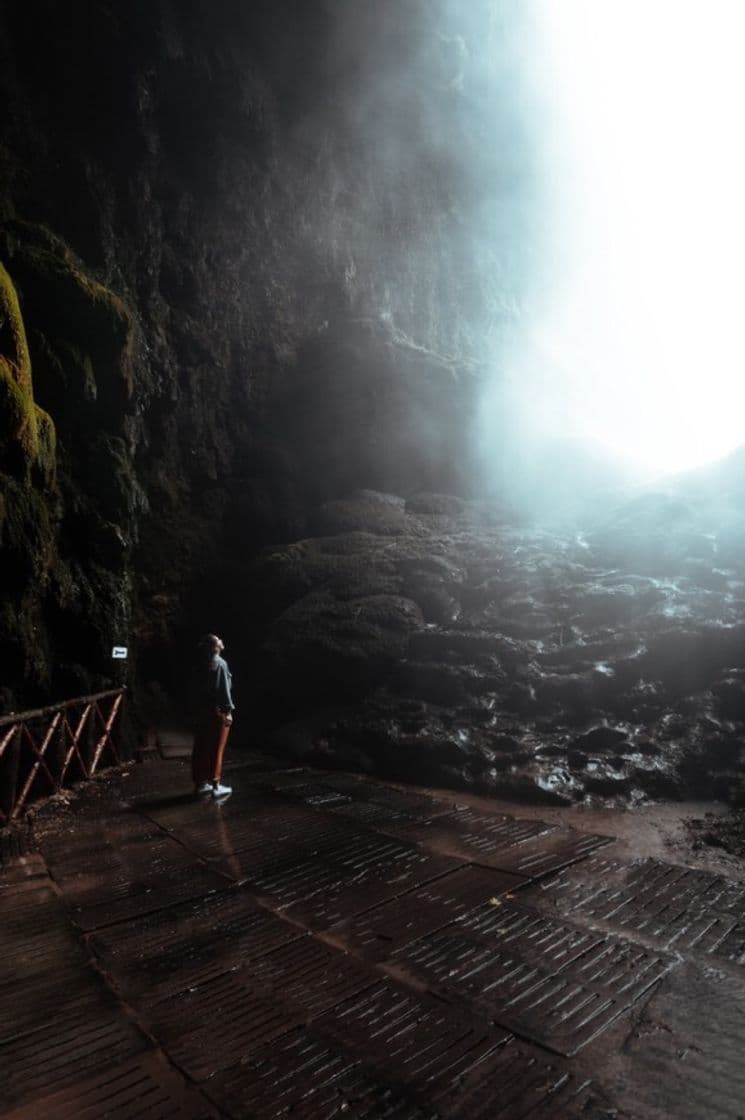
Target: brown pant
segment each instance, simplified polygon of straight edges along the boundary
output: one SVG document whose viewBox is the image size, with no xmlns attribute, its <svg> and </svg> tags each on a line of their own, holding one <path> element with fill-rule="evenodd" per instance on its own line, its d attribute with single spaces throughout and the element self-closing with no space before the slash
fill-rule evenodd
<svg viewBox="0 0 745 1120">
<path fill-rule="evenodd" d="M 194 725 L 194 737 L 192 755 L 192 774 L 195 785 L 201 785 L 206 782 L 219 782 L 221 777 L 223 756 L 231 725 L 225 723 L 222 714 L 214 708 L 208 708 L 197 713 Z"/>
</svg>

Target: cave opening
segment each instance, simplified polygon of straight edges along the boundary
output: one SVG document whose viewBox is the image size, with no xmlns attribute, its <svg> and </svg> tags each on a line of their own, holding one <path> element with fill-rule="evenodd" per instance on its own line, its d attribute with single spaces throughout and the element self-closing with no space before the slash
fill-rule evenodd
<svg viewBox="0 0 745 1120">
<path fill-rule="evenodd" d="M 737 6 L 721 2 L 704 15 L 699 3 L 595 4 L 579 0 L 560 5 L 535 1 L 520 44 L 520 62 L 533 103 L 531 121 L 535 172 L 542 184 L 537 207 L 543 218 L 539 255 L 532 257 L 528 291 L 510 341 L 494 355 L 494 378 L 483 403 L 484 456 L 498 479 L 507 474 L 513 455 L 531 482 L 525 488 L 527 502 L 554 489 L 553 504 L 561 503 L 565 490 L 585 491 L 588 467 L 598 476 L 589 485 L 610 481 L 647 483 L 719 461 L 742 445 L 742 340 L 738 325 L 739 276 L 745 230 L 740 205 L 744 166 L 737 136 L 737 114 L 743 91 L 735 45 L 742 32 L 742 14 Z M 506 436 L 509 457 L 489 451 Z"/>
</svg>

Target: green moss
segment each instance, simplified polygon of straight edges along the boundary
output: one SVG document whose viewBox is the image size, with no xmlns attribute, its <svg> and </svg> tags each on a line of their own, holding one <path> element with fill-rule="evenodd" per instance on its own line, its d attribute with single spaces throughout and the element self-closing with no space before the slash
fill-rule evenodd
<svg viewBox="0 0 745 1120">
<path fill-rule="evenodd" d="M 0 435 L 4 446 L 21 453 L 22 463 L 40 470 L 44 479 L 51 482 L 54 475 L 56 444 L 55 430 L 52 420 L 34 401 L 30 358 L 23 319 L 14 285 L 5 267 L 0 262 Z"/>
<path fill-rule="evenodd" d="M 4 519 L 2 540 L 5 586 L 6 591 L 15 580 L 18 589 L 31 581 L 44 580 L 53 550 L 56 532 L 55 528 L 57 513 L 56 503 L 49 500 L 49 495 L 22 481 L 0 473 L 0 482 L 6 501 L 6 515 Z"/>
<path fill-rule="evenodd" d="M 122 300 L 91 277 L 67 246 L 45 228 L 10 217 L 0 227 L 0 426 L 0 568 L 0 665 L 9 666 L 6 683 L 31 696 L 54 689 L 86 691 L 74 667 L 83 648 L 92 663 L 108 666 L 111 633 L 127 634 L 132 593 L 127 566 L 139 515 L 145 503 L 122 431 L 126 430 L 136 361 L 136 320 Z M 36 404 L 37 399 L 46 405 L 56 422 Z"/>
<path fill-rule="evenodd" d="M 15 380 L 23 387 L 30 391 L 31 383 L 31 366 L 25 330 L 15 287 L 5 267 L 0 262 L 0 350 L 6 357 L 8 364 L 13 367 Z"/>
<path fill-rule="evenodd" d="M 136 330 L 135 319 L 127 304 L 117 295 L 88 275 L 67 245 L 44 227 L 16 220 L 9 222 L 5 232 L 4 245 L 26 299 L 44 311 L 45 332 L 60 350 L 74 351 L 77 364 L 85 368 L 87 378 L 94 369 L 97 381 L 117 385 L 126 400 L 132 393 Z"/>
<path fill-rule="evenodd" d="M 50 415 L 42 409 L 35 405 L 38 439 L 38 451 L 35 465 L 39 468 L 43 481 L 49 484 L 54 482 L 56 463 L 56 432 L 54 423 Z"/>
</svg>

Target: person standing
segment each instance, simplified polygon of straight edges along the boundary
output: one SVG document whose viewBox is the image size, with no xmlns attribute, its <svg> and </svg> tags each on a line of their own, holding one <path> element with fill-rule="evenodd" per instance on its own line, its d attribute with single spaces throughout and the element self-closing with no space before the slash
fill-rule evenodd
<svg viewBox="0 0 745 1120">
<path fill-rule="evenodd" d="M 196 795 L 223 798 L 232 792 L 231 787 L 221 783 L 224 751 L 233 721 L 232 676 L 226 660 L 221 656 L 225 645 L 217 635 L 209 634 L 200 639 L 194 677 L 194 737 L 192 755 L 192 773 Z"/>
</svg>

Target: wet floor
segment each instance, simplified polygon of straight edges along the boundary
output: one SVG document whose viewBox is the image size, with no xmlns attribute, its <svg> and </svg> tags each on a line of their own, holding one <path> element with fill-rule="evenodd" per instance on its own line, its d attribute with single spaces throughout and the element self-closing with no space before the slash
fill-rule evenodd
<svg viewBox="0 0 745 1120">
<path fill-rule="evenodd" d="M 594 1120 L 721 1120 L 745 1116 L 745 868 L 721 873 L 633 855 L 611 835 L 572 828 L 562 817 L 459 802 L 456 795 L 404 789 L 345 774 L 286 769 L 259 755 L 242 755 L 227 773 L 235 792 L 222 803 L 193 800 L 183 759 L 154 760 L 92 783 L 71 799 L 49 803 L 34 815 L 38 854 L 6 860 L 0 875 L 0 1115 L 20 1118 L 308 1117 Z"/>
</svg>

